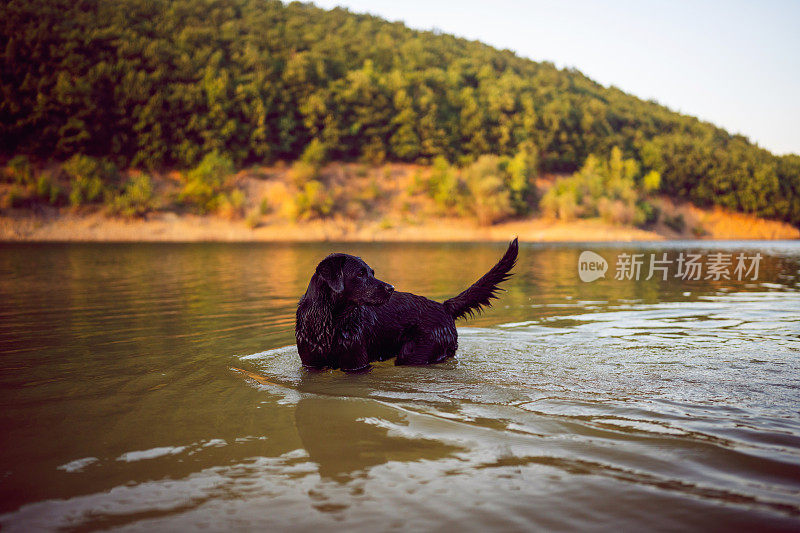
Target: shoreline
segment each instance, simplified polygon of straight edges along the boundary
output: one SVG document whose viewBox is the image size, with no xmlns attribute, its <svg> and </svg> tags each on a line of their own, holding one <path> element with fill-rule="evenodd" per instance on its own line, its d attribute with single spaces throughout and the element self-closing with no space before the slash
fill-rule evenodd
<svg viewBox="0 0 800 533">
<path fill-rule="evenodd" d="M 595 218 L 552 219 L 539 214 L 513 218 L 491 225 L 480 225 L 468 206 L 442 208 L 429 193 L 419 190 L 419 182 L 425 182 L 432 168 L 406 164 L 389 164 L 374 168 L 352 163 L 329 163 L 318 171 L 317 184 L 324 183 L 318 198 L 299 186 L 291 166 L 254 167 L 227 177 L 229 192 L 217 194 L 225 202 L 210 214 L 192 214 L 198 206 L 184 205 L 179 198 L 185 179 L 178 173 L 156 173 L 150 176 L 152 190 L 142 204 L 144 216 L 131 218 L 114 214 L 107 199 L 67 207 L 50 205 L 37 196 L 14 207 L 14 202 L 3 202 L 0 211 L 0 242 L 445 242 L 506 242 L 515 235 L 527 242 L 634 242 L 684 240 L 771 240 L 800 239 L 800 229 L 789 224 L 715 207 L 700 207 L 662 195 L 647 198 L 659 215 L 645 229 Z M 560 178 L 556 174 L 538 177 L 534 187 L 543 195 Z M 8 200 L 13 184 L 0 182 L 0 200 Z M 321 207 L 296 211 L 301 202 L 321 203 Z M 142 175 L 139 171 L 128 170 L 128 178 Z"/>
<path fill-rule="evenodd" d="M 526 242 L 636 242 L 682 240 L 788 240 L 800 238 L 800 230 L 784 223 L 731 213 L 705 213 L 707 234 L 700 237 L 686 232 L 680 234 L 663 227 L 644 229 L 610 224 L 598 219 L 580 219 L 568 222 L 537 218 L 510 221 L 490 226 L 480 226 L 469 220 L 453 218 L 437 218 L 415 223 L 388 223 L 384 221 L 356 221 L 340 218 L 294 223 L 274 221 L 251 228 L 241 220 L 229 220 L 210 215 L 179 215 L 171 212 L 150 214 L 146 219 L 128 219 L 108 216 L 98 212 L 83 214 L 56 211 L 37 215 L 29 212 L 15 213 L 0 213 L 0 242 L 330 242 L 505 242 L 515 236 Z"/>
</svg>

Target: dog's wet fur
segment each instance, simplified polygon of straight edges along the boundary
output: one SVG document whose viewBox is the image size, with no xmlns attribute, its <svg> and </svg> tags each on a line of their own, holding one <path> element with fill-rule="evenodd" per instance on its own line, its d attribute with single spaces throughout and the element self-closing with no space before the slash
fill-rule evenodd
<svg viewBox="0 0 800 533">
<path fill-rule="evenodd" d="M 457 347 L 456 319 L 471 316 L 496 298 L 499 284 L 509 278 L 518 254 L 518 240 L 514 239 L 499 262 L 474 284 L 457 296 L 442 303 L 409 293 L 395 291 L 391 285 L 375 278 L 374 271 L 360 258 L 340 253 L 331 254 L 319 263 L 306 292 L 299 302 L 296 317 L 296 332 L 297 346 L 303 366 L 313 370 L 330 368 L 353 372 L 367 370 L 370 362 L 394 358 L 397 365 L 422 365 L 441 362 L 455 354 Z"/>
</svg>

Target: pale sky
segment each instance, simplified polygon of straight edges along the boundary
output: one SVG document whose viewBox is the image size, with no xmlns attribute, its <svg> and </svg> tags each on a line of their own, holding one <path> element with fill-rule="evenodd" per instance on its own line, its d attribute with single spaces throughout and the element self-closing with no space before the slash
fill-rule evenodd
<svg viewBox="0 0 800 533">
<path fill-rule="evenodd" d="M 574 67 L 604 86 L 613 85 L 640 98 L 656 100 L 670 108 L 714 123 L 734 133 L 740 133 L 777 154 L 800 153 L 800 0 L 657 1 L 523 0 L 462 1 L 418 0 L 314 0 L 315 5 L 329 9 L 338 5 L 358 13 L 370 13 L 392 21 L 402 21 L 411 28 L 427 30 L 435 28 L 443 32 L 480 41 L 537 61 L 549 60 L 559 67 Z"/>
</svg>

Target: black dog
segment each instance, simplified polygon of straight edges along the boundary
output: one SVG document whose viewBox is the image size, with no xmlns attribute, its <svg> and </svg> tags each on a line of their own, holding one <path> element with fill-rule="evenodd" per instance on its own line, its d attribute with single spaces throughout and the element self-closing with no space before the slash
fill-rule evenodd
<svg viewBox="0 0 800 533">
<path fill-rule="evenodd" d="M 351 372 L 369 368 L 369 362 L 397 357 L 396 364 L 420 365 L 440 362 L 454 355 L 457 348 L 457 333 L 454 320 L 481 311 L 483 306 L 490 306 L 490 300 L 497 297 L 498 285 L 510 277 L 518 252 L 518 243 L 515 237 L 499 262 L 474 284 L 457 296 L 442 303 L 409 293 L 395 292 L 392 286 L 375 278 L 373 270 L 360 258 L 339 253 L 329 255 L 318 265 L 305 294 L 299 302 L 296 317 L 296 332 L 297 346 L 303 366 L 309 369 L 338 368 Z"/>
</svg>

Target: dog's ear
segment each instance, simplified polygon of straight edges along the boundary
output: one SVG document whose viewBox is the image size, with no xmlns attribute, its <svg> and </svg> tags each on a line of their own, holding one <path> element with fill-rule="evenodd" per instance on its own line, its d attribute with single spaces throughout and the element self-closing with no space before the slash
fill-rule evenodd
<svg viewBox="0 0 800 533">
<path fill-rule="evenodd" d="M 333 293 L 340 294 L 344 289 L 344 284 L 342 270 L 340 261 L 336 261 L 332 258 L 325 258 L 317 267 L 316 272 L 319 277 L 329 286 Z"/>
</svg>

